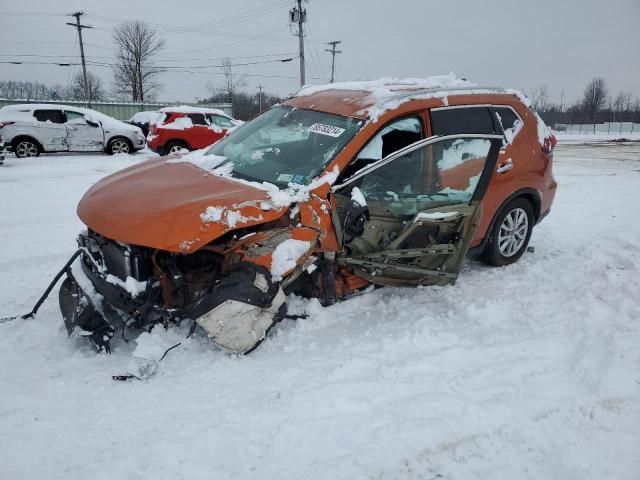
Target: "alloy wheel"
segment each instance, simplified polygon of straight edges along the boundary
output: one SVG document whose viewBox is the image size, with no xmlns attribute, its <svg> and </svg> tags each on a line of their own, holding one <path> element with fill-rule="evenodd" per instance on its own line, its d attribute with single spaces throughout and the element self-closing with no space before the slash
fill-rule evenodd
<svg viewBox="0 0 640 480">
<path fill-rule="evenodd" d="M 19 143 L 16 147 L 16 156 L 21 157 L 34 157 L 38 155 L 38 149 L 36 145 L 32 142 L 28 141 L 24 141 Z"/>
<path fill-rule="evenodd" d="M 529 220 L 527 214 L 523 208 L 515 208 L 506 215 L 500 227 L 498 238 L 498 247 L 501 254 L 505 257 L 511 257 L 517 253 L 522 247 L 526 241 L 529 227 Z"/>
<path fill-rule="evenodd" d="M 130 150 L 129 145 L 125 140 L 117 139 L 113 141 L 111 145 L 111 149 L 113 154 L 124 153 L 129 153 Z"/>
</svg>

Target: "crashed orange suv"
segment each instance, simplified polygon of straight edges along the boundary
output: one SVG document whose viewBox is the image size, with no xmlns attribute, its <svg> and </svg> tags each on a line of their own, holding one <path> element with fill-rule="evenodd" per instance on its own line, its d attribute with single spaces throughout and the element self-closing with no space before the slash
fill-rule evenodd
<svg viewBox="0 0 640 480">
<path fill-rule="evenodd" d="M 455 283 L 464 256 L 469 252 L 496 266 L 516 262 L 526 250 L 533 226 L 549 213 L 557 187 L 552 174 L 553 137 L 519 92 L 497 88 L 481 88 L 450 75 L 423 79 L 348 82 L 302 88 L 297 94 L 250 121 L 208 149 L 149 160 L 108 176 L 89 189 L 78 206 L 78 215 L 88 228 L 79 237 L 78 259 L 68 270 L 60 291 L 60 306 L 69 335 L 76 329 L 99 349 L 108 351 L 116 329 L 146 330 L 158 323 L 166 326 L 186 321 L 226 352 L 248 353 L 258 346 L 272 326 L 286 315 L 287 295 L 316 297 L 326 306 L 363 290 L 372 284 L 389 286 L 443 285 Z"/>
</svg>

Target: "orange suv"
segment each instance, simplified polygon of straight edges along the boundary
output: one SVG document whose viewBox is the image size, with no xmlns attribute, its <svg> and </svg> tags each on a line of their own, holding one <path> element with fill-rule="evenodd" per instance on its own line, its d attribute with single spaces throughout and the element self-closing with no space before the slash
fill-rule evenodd
<svg viewBox="0 0 640 480">
<path fill-rule="evenodd" d="M 225 352 L 248 353 L 261 342 L 273 324 L 286 315 L 286 299 L 289 294 L 318 298 L 325 306 L 374 284 L 405 286 L 454 284 L 465 254 L 472 252 L 494 266 L 515 263 L 525 251 L 534 225 L 549 213 L 556 189 L 551 166 L 555 139 L 517 91 L 477 87 L 449 75 L 421 80 L 356 82 L 309 87 L 250 121 L 207 150 L 150 160 L 113 174 L 91 187 L 79 204 L 78 214 L 88 228 L 79 236 L 80 256 L 61 287 L 60 304 L 69 334 L 77 327 L 100 349 L 105 349 L 119 324 L 135 330 L 189 320 Z"/>
</svg>

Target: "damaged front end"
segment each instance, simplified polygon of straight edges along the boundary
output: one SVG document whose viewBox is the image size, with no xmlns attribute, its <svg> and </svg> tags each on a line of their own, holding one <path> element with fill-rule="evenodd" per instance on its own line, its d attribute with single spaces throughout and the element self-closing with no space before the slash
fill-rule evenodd
<svg viewBox="0 0 640 480">
<path fill-rule="evenodd" d="M 118 328 L 137 330 L 149 329 L 158 323 L 167 326 L 189 320 L 201 328 L 216 345 L 228 352 L 241 354 L 250 352 L 263 340 L 269 328 L 286 314 L 285 295 L 279 282 L 274 281 L 268 269 L 258 264 L 244 261 L 240 255 L 223 255 L 221 246 L 204 248 L 189 255 L 123 244 L 106 238 L 90 230 L 77 238 L 82 254 L 69 271 L 59 293 L 60 306 L 69 335 L 75 332 L 91 341 L 99 351 L 110 352 L 110 342 Z"/>
</svg>

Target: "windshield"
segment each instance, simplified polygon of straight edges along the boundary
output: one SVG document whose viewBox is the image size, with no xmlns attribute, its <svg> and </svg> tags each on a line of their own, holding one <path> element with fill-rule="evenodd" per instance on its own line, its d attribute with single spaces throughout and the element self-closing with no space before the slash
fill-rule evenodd
<svg viewBox="0 0 640 480">
<path fill-rule="evenodd" d="M 354 136 L 359 130 L 363 122 L 357 119 L 290 107 L 277 106 L 259 116 L 213 146 L 207 153 L 225 157 L 223 164 L 233 164 L 233 176 L 255 181 L 264 181 L 285 187 L 290 183 L 306 185 L 323 172 L 334 158 Z"/>
</svg>

